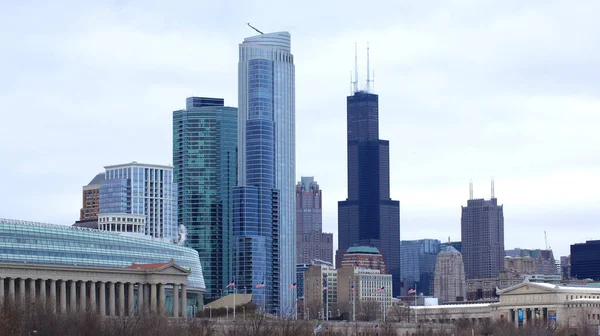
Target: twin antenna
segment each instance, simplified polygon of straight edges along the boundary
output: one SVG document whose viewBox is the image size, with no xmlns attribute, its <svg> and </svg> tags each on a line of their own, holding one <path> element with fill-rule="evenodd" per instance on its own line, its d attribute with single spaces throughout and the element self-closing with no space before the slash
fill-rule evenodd
<svg viewBox="0 0 600 336">
<path fill-rule="evenodd" d="M 491 199 L 494 199 L 495 197 L 495 184 L 494 179 L 492 176 L 491 183 Z M 469 185 L 469 200 L 473 200 L 473 182 L 471 178 Z"/>
<path fill-rule="evenodd" d="M 355 42 L 355 60 L 354 79 L 352 79 L 352 73 L 351 76 L 351 94 L 355 93 L 359 91 L 358 70 L 357 44 Z M 367 41 L 367 72 L 366 87 L 366 91 L 368 94 L 371 90 L 371 83 L 375 83 L 374 82 L 374 69 L 372 74 L 373 76 L 371 79 L 371 75 L 370 64 L 369 45 Z"/>
</svg>

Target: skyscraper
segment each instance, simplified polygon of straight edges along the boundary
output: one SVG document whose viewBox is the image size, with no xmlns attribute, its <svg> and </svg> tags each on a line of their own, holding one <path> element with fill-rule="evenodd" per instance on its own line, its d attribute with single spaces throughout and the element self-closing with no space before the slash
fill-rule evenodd
<svg viewBox="0 0 600 336">
<path fill-rule="evenodd" d="M 417 291 L 426 295 L 431 295 L 433 287 L 433 280 L 436 264 L 436 259 L 440 249 L 440 241 L 436 239 L 422 239 L 420 240 L 401 241 L 401 265 L 403 285 L 403 295 L 409 290 L 417 287 Z"/>
<path fill-rule="evenodd" d="M 465 267 L 466 279 L 496 278 L 504 268 L 504 229 L 503 206 L 498 204 L 497 200 L 494 196 L 492 182 L 492 196 L 490 200 L 478 199 L 472 199 L 472 186 L 471 189 L 471 199 L 468 200 L 466 207 L 462 207 L 461 228 L 461 242 L 462 254 Z"/>
<path fill-rule="evenodd" d="M 400 273 L 400 243 L 399 201 L 390 199 L 389 172 L 389 141 L 379 139 L 378 116 L 378 95 L 365 91 L 357 91 L 351 96 L 347 97 L 347 144 L 348 166 L 348 199 L 338 202 L 338 244 L 340 250 L 345 250 L 354 245 L 375 246 L 383 253 L 388 271 L 393 277 L 393 295 L 399 295 L 401 286 Z"/>
<path fill-rule="evenodd" d="M 238 82 L 239 103 L 238 136 L 238 188 L 234 189 L 234 269 L 237 284 L 244 284 L 249 292 L 256 292 L 259 302 L 266 296 L 268 310 L 289 313 L 295 309 L 295 294 L 287 287 L 295 281 L 295 248 L 296 244 L 295 211 L 295 73 L 289 32 L 277 32 L 247 37 L 239 47 Z M 265 280 L 265 288 L 260 290 L 254 289 L 254 284 Z"/>
<path fill-rule="evenodd" d="M 301 177 L 301 181 L 297 183 L 296 188 L 296 251 L 297 255 L 296 262 L 299 264 L 309 264 L 316 259 L 328 262 L 333 264 L 333 240 L 332 233 L 322 233 L 322 192 L 318 184 L 313 177 Z"/>
<path fill-rule="evenodd" d="M 232 190 L 237 184 L 237 154 L 238 138 L 237 128 L 238 108 L 224 106 L 224 100 L 219 98 L 191 97 L 186 99 L 186 110 L 173 111 L 173 150 L 174 178 L 178 186 L 178 221 L 187 227 L 186 245 L 198 251 L 204 274 L 206 286 L 206 301 L 212 301 L 220 296 L 220 290 L 228 284 L 232 277 L 232 243 L 233 205 Z"/>
<path fill-rule="evenodd" d="M 105 182 L 101 185 L 99 194 L 100 204 L 98 219 L 100 228 L 109 231 L 128 232 L 134 234 L 142 234 L 158 240 L 169 241 L 176 239 L 178 234 L 177 225 L 177 186 L 173 181 L 173 174 L 172 167 L 159 165 L 133 163 L 105 166 Z"/>
</svg>

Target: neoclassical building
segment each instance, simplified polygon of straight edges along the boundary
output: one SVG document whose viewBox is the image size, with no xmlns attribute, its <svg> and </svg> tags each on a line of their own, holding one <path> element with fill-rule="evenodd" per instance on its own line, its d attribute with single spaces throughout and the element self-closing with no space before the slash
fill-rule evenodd
<svg viewBox="0 0 600 336">
<path fill-rule="evenodd" d="M 0 302 L 28 305 L 41 305 L 55 312 L 65 312 L 91 311 L 101 315 L 116 316 L 133 316 L 144 312 L 167 313 L 175 317 L 187 317 L 187 299 L 188 277 L 191 272 L 171 261 L 166 263 L 148 264 L 133 264 L 126 268 L 120 268 L 33 264 L 0 263 Z M 167 287 L 172 298 L 167 308 L 166 291 Z"/>
</svg>

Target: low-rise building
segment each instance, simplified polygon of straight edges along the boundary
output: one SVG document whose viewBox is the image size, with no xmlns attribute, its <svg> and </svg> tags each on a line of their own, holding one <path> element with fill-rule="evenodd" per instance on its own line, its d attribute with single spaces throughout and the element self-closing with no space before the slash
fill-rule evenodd
<svg viewBox="0 0 600 336">
<path fill-rule="evenodd" d="M 344 267 L 338 270 L 338 306 L 341 314 L 351 320 L 372 320 L 376 318 L 381 318 L 384 313 L 392 305 L 392 275 L 388 274 L 382 274 L 380 270 L 367 269 L 356 267 Z"/>
<path fill-rule="evenodd" d="M 311 265 L 304 273 L 304 306 L 307 314 L 312 319 L 322 318 L 327 319 L 334 316 L 338 316 L 337 312 L 338 304 L 338 280 L 337 271 L 333 266 L 323 265 Z"/>
</svg>

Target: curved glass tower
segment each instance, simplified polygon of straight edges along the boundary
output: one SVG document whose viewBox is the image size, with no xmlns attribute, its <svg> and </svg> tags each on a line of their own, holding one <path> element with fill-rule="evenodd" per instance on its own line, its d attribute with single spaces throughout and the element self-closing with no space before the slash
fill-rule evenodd
<svg viewBox="0 0 600 336">
<path fill-rule="evenodd" d="M 239 188 L 234 189 L 234 252 L 233 271 L 236 276 L 236 286 L 244 286 L 260 293 L 267 301 L 267 309 L 284 314 L 294 311 L 294 293 L 287 288 L 295 281 L 295 72 L 291 51 L 290 34 L 286 32 L 276 32 L 246 38 L 240 45 L 238 76 L 239 89 L 238 148 L 238 172 Z M 265 280 L 265 289 L 255 289 L 254 285 Z"/>
</svg>

